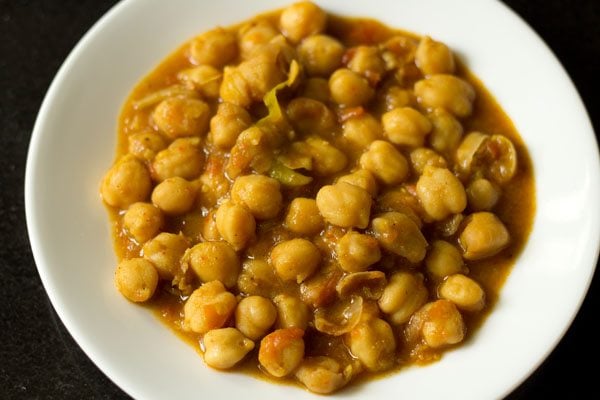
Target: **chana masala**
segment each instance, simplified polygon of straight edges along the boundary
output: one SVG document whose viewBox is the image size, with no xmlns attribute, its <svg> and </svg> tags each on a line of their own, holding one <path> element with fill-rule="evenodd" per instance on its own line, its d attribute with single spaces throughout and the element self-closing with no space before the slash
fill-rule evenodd
<svg viewBox="0 0 600 400">
<path fill-rule="evenodd" d="M 299 384 L 316 393 L 331 393 L 356 381 L 439 359 L 443 352 L 465 342 L 492 309 L 504 281 L 530 232 L 535 206 L 532 166 L 525 147 L 510 120 L 482 85 L 441 41 L 389 28 L 373 20 L 333 16 L 310 2 L 299 2 L 232 27 L 214 29 L 197 36 L 173 53 L 135 87 L 125 104 L 119 121 L 117 159 L 101 182 L 101 194 L 111 216 L 117 257 L 115 286 L 129 301 L 147 304 L 172 329 L 196 347 L 209 367 L 243 371 Z"/>
</svg>

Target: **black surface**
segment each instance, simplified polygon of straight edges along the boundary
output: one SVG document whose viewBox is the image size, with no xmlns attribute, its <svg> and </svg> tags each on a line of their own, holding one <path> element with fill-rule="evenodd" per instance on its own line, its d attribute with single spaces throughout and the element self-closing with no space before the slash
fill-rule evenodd
<svg viewBox="0 0 600 400">
<path fill-rule="evenodd" d="M 95 398 L 117 399 L 128 397 L 104 376 L 77 346 L 56 315 L 41 284 L 30 250 L 25 224 L 23 187 L 26 153 L 36 114 L 50 82 L 63 60 L 79 39 L 114 2 L 109 0 L 36 0 L 0 0 L 0 275 L 0 398 L 61 398 Z M 600 2 L 596 0 L 569 1 L 565 0 L 506 0 L 508 4 L 530 24 L 549 45 L 564 65 L 581 93 L 596 130 L 600 130 L 598 85 L 593 81 L 600 71 Z M 596 331 L 593 327 L 599 302 L 600 283 L 597 272 L 581 310 L 565 337 L 543 365 L 511 395 L 512 400 L 543 397 L 598 398 L 600 394 L 598 379 L 590 377 L 582 363 L 589 359 L 594 365 L 598 359 Z"/>
</svg>

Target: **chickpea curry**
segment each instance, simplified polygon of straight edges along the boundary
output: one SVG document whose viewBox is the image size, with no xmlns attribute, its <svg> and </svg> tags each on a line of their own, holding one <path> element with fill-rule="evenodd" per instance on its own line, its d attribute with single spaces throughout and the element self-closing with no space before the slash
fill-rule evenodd
<svg viewBox="0 0 600 400">
<path fill-rule="evenodd" d="M 300 384 L 315 393 L 331 393 L 357 381 L 410 365 L 428 363 L 467 340 L 493 306 L 503 282 L 527 238 L 535 209 L 533 173 L 526 149 L 507 116 L 480 83 L 441 41 L 388 28 L 372 20 L 344 18 L 329 14 L 310 2 L 301 2 L 230 28 L 217 28 L 197 36 L 170 56 L 136 87 L 125 104 L 119 124 L 117 158 L 101 183 L 101 194 L 112 218 L 118 263 L 114 284 L 128 300 L 147 304 L 176 332 L 195 344 L 209 367 L 241 370 Z"/>
</svg>

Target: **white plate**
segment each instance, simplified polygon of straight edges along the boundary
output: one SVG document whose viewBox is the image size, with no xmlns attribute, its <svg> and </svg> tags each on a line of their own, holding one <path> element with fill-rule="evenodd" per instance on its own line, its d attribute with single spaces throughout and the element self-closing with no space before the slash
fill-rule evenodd
<svg viewBox="0 0 600 400">
<path fill-rule="evenodd" d="M 127 0 L 114 7 L 85 36 L 67 58 L 51 86 L 39 112 L 30 145 L 26 175 L 26 214 L 31 243 L 41 279 L 58 314 L 79 345 L 106 375 L 133 397 L 148 399 L 201 397 L 206 398 L 231 398 L 292 399 L 315 398 L 310 393 L 294 387 L 275 385 L 240 374 L 219 373 L 205 367 L 199 355 L 158 321 L 151 313 L 124 300 L 112 287 L 115 262 L 107 217 L 98 194 L 99 181 L 113 160 L 118 112 L 132 86 L 189 37 L 217 25 L 228 25 L 287 3 L 279 0 L 221 0 L 208 3 L 196 0 Z M 533 31 L 506 7 L 496 1 L 388 0 L 374 2 L 333 0 L 318 2 L 328 10 L 347 15 L 369 16 L 416 33 L 427 33 L 446 42 L 460 54 L 471 70 L 482 79 L 514 122 L 530 150 L 535 170 L 538 206 L 531 238 L 506 284 L 497 307 L 469 344 L 444 356 L 442 361 L 424 368 L 414 368 L 361 386 L 333 397 L 394 396 L 402 398 L 448 398 L 477 399 L 503 396 L 525 379 L 556 345 L 575 315 L 590 283 L 597 257 L 600 232 L 599 160 L 593 131 L 578 94 L 559 63 Z"/>
</svg>

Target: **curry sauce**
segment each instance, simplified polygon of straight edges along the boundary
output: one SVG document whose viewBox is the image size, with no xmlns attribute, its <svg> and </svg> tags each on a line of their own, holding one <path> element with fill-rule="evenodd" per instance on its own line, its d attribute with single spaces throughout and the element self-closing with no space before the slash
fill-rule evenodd
<svg viewBox="0 0 600 400">
<path fill-rule="evenodd" d="M 243 265 L 233 285 L 225 285 L 238 302 L 251 295 L 272 300 L 280 294 L 304 301 L 311 316 L 303 331 L 303 359 L 325 356 L 337 363 L 342 382 L 331 390 L 389 374 L 407 366 L 434 362 L 446 351 L 468 341 L 497 303 L 501 288 L 527 241 L 535 211 L 535 190 L 532 165 L 525 146 L 509 117 L 477 78 L 457 59 L 453 75 L 470 85 L 474 94 L 469 115 L 450 117 L 462 126 L 461 147 L 472 132 L 478 132 L 480 147 L 472 157 L 488 152 L 466 170 L 454 152 L 443 154 L 437 150 L 414 153 L 418 148 L 432 149 L 431 133 L 417 146 L 404 143 L 406 133 L 395 137 L 384 116 L 398 108 L 409 108 L 434 122 L 434 109 L 425 104 L 414 88 L 432 76 L 423 72 L 425 63 L 414 62 L 422 37 L 367 19 L 327 15 L 326 26 L 317 33 L 334 38 L 343 46 L 343 54 L 331 76 L 310 75 L 311 67 L 299 62 L 301 70 L 299 81 L 277 90 L 269 86 L 284 114 L 285 140 L 272 148 L 264 169 L 255 159 L 237 176 L 232 176 L 231 164 L 242 133 L 229 149 L 214 145 L 213 133 L 181 135 L 201 138 L 202 171 L 188 179 L 195 194 L 193 204 L 184 213 L 164 211 L 152 192 L 152 201 L 165 215 L 160 231 L 183 236 L 189 245 L 181 260 L 181 278 L 166 279 L 159 273 L 158 287 L 144 304 L 165 324 L 202 354 L 204 332 L 194 331 L 186 317 L 185 304 L 204 281 L 193 273 L 193 249 L 196 244 L 214 241 L 229 242 Z M 249 61 L 242 48 L 224 67 L 219 65 L 220 95 L 210 96 L 195 86 L 164 92 L 182 83 L 182 71 L 199 67 L 190 49 L 197 37 L 174 52 L 136 86 L 125 103 L 118 124 L 117 163 L 132 152 L 132 135 L 142 132 L 166 136 L 160 153 L 172 139 L 156 121 L 157 104 L 172 96 L 199 98 L 206 105 L 207 115 L 214 119 L 224 101 L 223 92 L 228 69 Z M 256 174 L 279 180 L 280 176 L 272 170 L 283 159 L 285 176 L 280 182 L 281 204 L 273 217 L 262 218 L 247 200 L 240 201 L 256 225 L 246 242 L 223 241 L 225 229 L 218 226 L 219 210 L 235 198 L 232 187 L 241 176 Z M 371 171 L 378 191 L 367 199 L 371 210 L 367 226 L 358 221 L 342 226 L 325 211 L 323 188 L 335 188 L 349 175 L 359 170 Z M 391 144 L 406 162 L 406 176 L 391 184 L 364 156 L 375 145 L 360 146 L 345 131 L 348 120 L 366 117 L 383 123 L 383 133 L 377 139 Z M 348 289 L 352 294 L 346 304 L 340 293 L 340 281 L 357 272 L 340 266 L 340 241 L 353 231 L 368 243 L 374 243 L 381 257 L 359 273 L 382 271 L 371 275 L 365 283 L 374 287 Z M 450 276 L 434 277 L 429 266 L 435 241 L 444 241 L 438 249 L 454 248 L 451 253 L 463 254 L 460 271 L 451 273 L 475 282 L 485 293 L 481 307 L 451 301 L 455 295 L 452 287 L 440 289 Z M 469 255 L 465 243 L 473 239 L 463 236 L 477 214 L 489 214 L 501 222 L 511 239 L 490 256 Z M 438 217 L 434 206 L 428 209 L 424 176 L 443 173 L 439 170 L 451 171 L 467 202 L 461 211 Z M 361 77 L 374 94 L 360 105 L 342 104 L 332 98 L 323 99 L 308 87 L 310 78 L 318 85 L 329 79 L 329 89 L 339 68 Z M 301 238 L 319 251 L 316 269 L 288 279 L 276 265 L 275 247 Z M 400 271 L 427 290 L 409 320 L 383 306 L 382 298 Z M 280 382 L 302 382 L 312 391 L 327 393 L 330 387 L 322 388 L 297 370 L 276 378 L 257 351 L 265 347 L 266 332 L 258 335 L 249 354 L 232 369 Z M 465 332 L 458 342 L 437 344 L 426 336 L 418 318 L 432 319 L 436 302 L 445 301 L 442 313 L 459 310 Z M 119 260 L 147 258 L 141 242 L 133 237 L 125 221 L 127 206 L 111 203 L 103 192 L 111 218 L 115 249 Z M 386 330 L 368 325 L 371 317 L 390 327 L 394 339 L 393 364 L 374 366 L 360 354 L 360 345 L 351 341 Z M 344 154 L 345 166 L 315 173 L 319 160 L 310 155 L 293 159 L 304 166 L 298 167 L 285 158 L 292 143 L 320 140 Z M 260 24 L 284 33 L 284 45 L 292 49 L 290 58 L 297 62 L 302 30 L 286 29 L 282 11 L 275 11 L 227 29 L 239 42 L 249 30 Z M 324 217 L 315 233 L 299 233 L 290 229 L 290 207 L 297 198 L 316 200 L 318 218 Z M 360 303 L 361 319 L 346 331 L 348 320 L 338 320 L 341 334 L 326 334 L 315 326 L 320 311 L 329 316 L 338 302 L 344 312 Z M 400 254 L 388 231 L 381 232 L 376 223 L 394 227 L 397 222 L 420 231 L 426 246 Z M 494 178 L 490 165 L 499 160 L 507 140 L 512 144 L 517 162 L 509 178 Z M 265 130 L 262 122 L 273 116 L 272 103 L 251 100 L 245 107 L 254 127 Z M 264 262 L 276 284 L 266 287 L 261 279 L 246 276 L 246 264 L 252 262 Z M 360 69 L 356 56 L 365 49 L 371 50 L 385 67 L 382 73 Z M 488 209 L 474 206 L 478 191 L 472 183 L 477 180 L 499 196 Z M 155 175 L 155 153 L 140 162 L 151 174 L 153 187 L 168 179 Z M 319 107 L 299 110 L 292 102 L 312 96 Z M 319 129 L 318 124 L 334 115 L 334 123 L 313 137 L 304 131 Z M 236 326 L 236 315 L 230 314 L 219 328 Z M 283 62 L 290 83 L 293 68 L 288 59 Z M 421 154 L 432 156 L 423 168 L 418 161 Z M 138 201 L 151 203 L 148 192 Z M 438 129 L 434 123 L 422 123 L 431 130 Z M 504 174 L 507 168 L 503 166 L 496 173 Z M 321 114 L 322 106 L 327 108 L 325 117 Z"/>
</svg>

